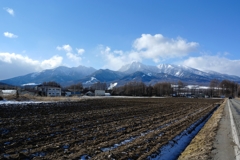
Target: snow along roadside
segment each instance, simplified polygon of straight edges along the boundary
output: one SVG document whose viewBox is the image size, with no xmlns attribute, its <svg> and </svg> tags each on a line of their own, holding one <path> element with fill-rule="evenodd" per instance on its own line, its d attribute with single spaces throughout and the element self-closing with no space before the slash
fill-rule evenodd
<svg viewBox="0 0 240 160">
<path fill-rule="evenodd" d="M 226 98 L 225 100 L 220 106 L 213 114 L 212 116 L 204 126 L 201 130 L 194 138 L 185 150 L 181 154 L 179 158 L 177 159 L 182 160 L 184 160 L 189 159 L 187 160 L 204 159 L 210 159 L 211 157 L 211 152 L 213 148 L 214 139 L 215 139 L 219 123 L 221 119 L 223 114 L 223 110 L 226 104 L 227 100 Z"/>
</svg>

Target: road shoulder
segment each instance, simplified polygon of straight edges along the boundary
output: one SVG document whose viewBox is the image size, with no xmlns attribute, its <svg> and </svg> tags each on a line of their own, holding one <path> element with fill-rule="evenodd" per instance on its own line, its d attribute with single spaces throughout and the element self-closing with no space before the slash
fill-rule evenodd
<svg viewBox="0 0 240 160">
<path fill-rule="evenodd" d="M 227 104 L 226 105 L 224 109 L 223 116 L 220 122 L 216 137 L 214 141 L 214 149 L 212 152 L 211 159 L 216 160 L 220 160 L 235 159 L 235 155 L 233 147 L 234 145 L 232 139 L 231 126 L 229 114 L 229 108 Z"/>
</svg>

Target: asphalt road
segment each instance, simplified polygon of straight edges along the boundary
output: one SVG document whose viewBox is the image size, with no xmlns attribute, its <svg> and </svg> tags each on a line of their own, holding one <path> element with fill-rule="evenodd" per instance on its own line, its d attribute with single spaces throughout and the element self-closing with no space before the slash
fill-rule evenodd
<svg viewBox="0 0 240 160">
<path fill-rule="evenodd" d="M 240 100 L 234 99 L 229 99 L 225 106 L 222 119 L 221 119 L 219 127 L 217 133 L 216 139 L 214 143 L 214 148 L 215 148 L 212 152 L 212 156 L 214 160 L 240 160 L 240 132 Z"/>
</svg>

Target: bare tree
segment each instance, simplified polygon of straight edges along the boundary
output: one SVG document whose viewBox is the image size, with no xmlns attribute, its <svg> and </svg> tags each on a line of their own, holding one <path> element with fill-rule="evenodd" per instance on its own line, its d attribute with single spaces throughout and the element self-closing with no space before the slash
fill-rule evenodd
<svg viewBox="0 0 240 160">
<path fill-rule="evenodd" d="M 220 82 L 218 81 L 220 80 L 214 79 L 212 81 L 211 79 L 210 86 L 210 96 L 213 97 L 218 95 L 216 94 L 220 94 L 216 91 L 218 91 Z"/>
<path fill-rule="evenodd" d="M 154 91 L 156 96 L 167 96 L 171 94 L 172 92 L 171 83 L 167 82 L 158 82 L 160 83 L 156 83 L 153 87 Z"/>
<path fill-rule="evenodd" d="M 223 80 L 220 84 L 220 85 L 222 88 L 222 94 L 226 96 L 234 96 L 236 93 L 237 92 L 238 84 L 235 82 L 227 80 Z"/>
<path fill-rule="evenodd" d="M 43 82 L 42 85 L 46 86 L 57 87 L 61 87 L 60 84 L 56 83 L 58 82 L 52 81 L 48 81 L 50 82 Z"/>
<path fill-rule="evenodd" d="M 92 90 L 106 90 L 107 88 L 107 84 L 105 83 L 98 82 L 94 84 L 90 87 L 91 89 Z"/>
</svg>

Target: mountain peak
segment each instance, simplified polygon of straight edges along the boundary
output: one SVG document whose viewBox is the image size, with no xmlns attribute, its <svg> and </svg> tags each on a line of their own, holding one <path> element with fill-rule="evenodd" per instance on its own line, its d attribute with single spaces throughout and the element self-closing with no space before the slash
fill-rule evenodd
<svg viewBox="0 0 240 160">
<path fill-rule="evenodd" d="M 155 66 L 150 66 L 143 64 L 140 62 L 131 62 L 133 63 L 122 66 L 119 70 L 121 72 L 123 72 L 129 74 L 139 71 L 144 72 L 144 73 L 147 72 L 157 72 L 157 67 Z"/>
</svg>

